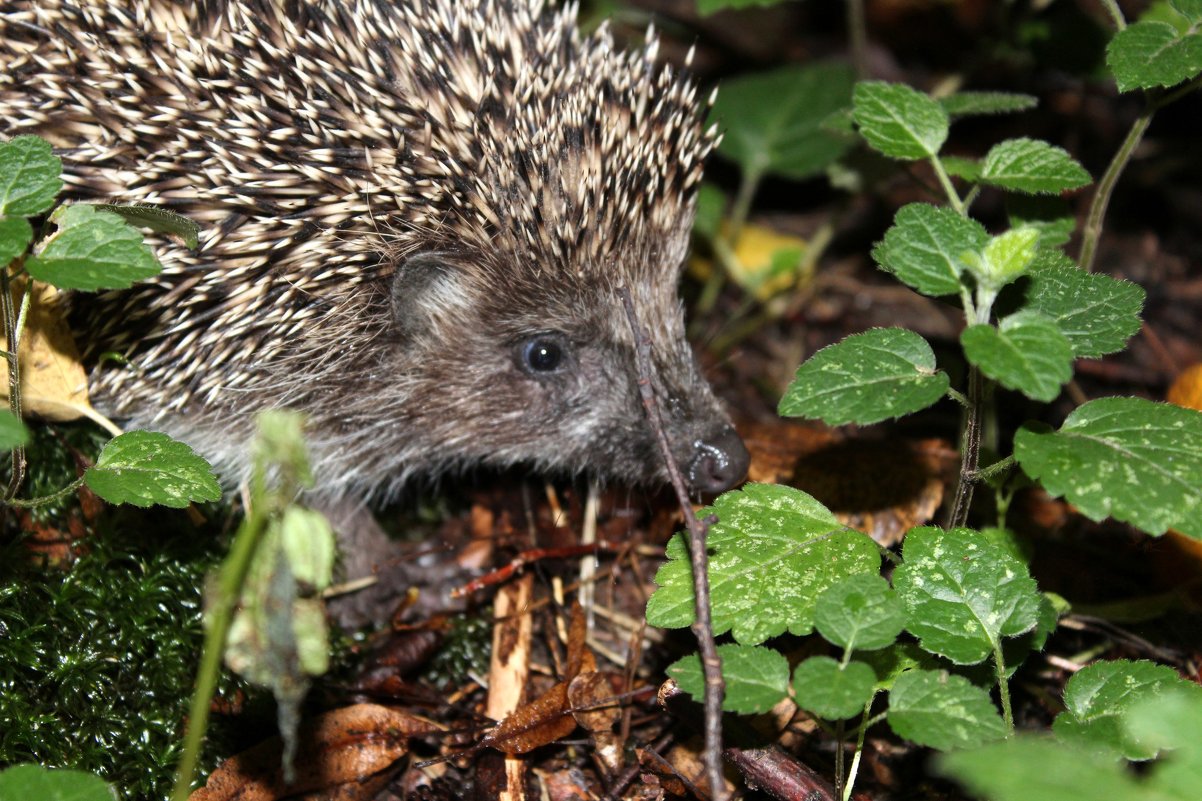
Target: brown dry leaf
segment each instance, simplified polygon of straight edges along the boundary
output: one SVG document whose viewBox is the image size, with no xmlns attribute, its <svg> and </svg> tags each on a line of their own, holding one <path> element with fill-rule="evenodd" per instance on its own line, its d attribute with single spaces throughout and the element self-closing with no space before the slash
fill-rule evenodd
<svg viewBox="0 0 1202 801">
<path fill-rule="evenodd" d="M 781 421 L 777 424 L 756 424 L 739 427 L 752 455 L 751 480 L 792 485 L 814 496 L 834 513 L 840 522 L 869 534 L 880 544 L 890 545 L 898 541 L 910 527 L 928 522 L 938 509 L 956 465 L 956 452 L 942 440 L 915 440 L 897 439 L 877 440 L 849 439 L 831 430 Z"/>
<path fill-rule="evenodd" d="M 374 704 L 359 704 L 330 712 L 302 725 L 298 734 L 298 749 L 295 760 L 296 778 L 292 785 L 284 785 L 280 760 L 283 742 L 276 736 L 226 761 L 211 774 L 205 786 L 193 792 L 188 801 L 269 801 L 306 792 L 327 791 L 346 783 L 363 781 L 387 768 L 407 753 L 409 738 L 441 730 L 437 723 L 402 711 Z"/>
<path fill-rule="evenodd" d="M 614 687 L 609 675 L 595 671 L 583 672 L 571 680 L 568 685 L 568 698 L 573 717 L 585 729 L 592 733 L 610 732 L 621 717 L 621 710 L 614 693 Z"/>
<path fill-rule="evenodd" d="M 537 699 L 521 706 L 503 720 L 481 739 L 481 745 L 495 749 L 509 755 L 523 754 L 568 736 L 576 727 L 576 721 L 568 712 L 568 685 L 562 682 L 557 684 Z"/>
<path fill-rule="evenodd" d="M 62 307 L 57 301 L 58 290 L 46 284 L 35 283 L 19 350 L 22 385 L 22 406 L 25 411 L 49 420 L 64 422 L 86 417 L 93 418 L 99 415 L 92 409 L 88 396 L 86 373 L 80 361 L 72 334 L 62 315 Z M 8 364 L 0 359 L 0 397 L 8 398 Z"/>
<path fill-rule="evenodd" d="M 1202 411 L 1202 364 L 1194 364 L 1182 371 L 1174 381 L 1167 392 L 1166 400 L 1170 403 L 1187 408 Z"/>
</svg>

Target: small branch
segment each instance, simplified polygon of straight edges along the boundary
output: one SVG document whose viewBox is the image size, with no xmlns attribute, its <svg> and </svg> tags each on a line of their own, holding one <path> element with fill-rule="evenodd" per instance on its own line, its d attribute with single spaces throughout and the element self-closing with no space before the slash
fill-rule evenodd
<svg viewBox="0 0 1202 801">
<path fill-rule="evenodd" d="M 721 709 L 724 692 L 720 658 L 717 653 L 712 628 L 706 543 L 709 527 L 717 518 L 698 519 L 691 506 L 686 486 L 672 453 L 652 388 L 652 371 L 650 355 L 650 342 L 637 319 L 629 289 L 622 287 L 617 290 L 630 325 L 634 339 L 639 391 L 651 427 L 654 431 L 689 532 L 689 546 L 694 584 L 696 615 L 692 630 L 698 642 L 705 680 L 705 762 L 712 798 L 716 801 L 726 801 L 727 797 L 722 768 L 722 724 Z"/>
<path fill-rule="evenodd" d="M 1088 212 L 1078 259 L 1081 269 L 1091 273 L 1100 238 L 1104 219 L 1110 200 L 1117 182 L 1149 126 L 1155 110 L 1150 104 L 1135 121 L 1097 186 Z"/>
<path fill-rule="evenodd" d="M 80 476 L 66 487 L 52 494 L 36 498 L 24 500 L 14 498 L 10 498 L 5 501 L 7 505 L 20 508 L 35 508 L 53 503 L 73 493 L 84 484 L 84 477 Z"/>
<path fill-rule="evenodd" d="M 968 403 L 961 441 L 961 465 L 954 498 L 944 527 L 949 529 L 966 525 L 972 498 L 978 464 L 980 449 L 982 423 L 981 418 L 984 398 L 983 393 L 983 378 L 976 366 L 970 366 Z"/>
<path fill-rule="evenodd" d="M 7 266 L 0 268 L 0 304 L 6 336 L 9 379 L 9 402 L 10 410 L 19 421 L 21 416 L 19 349 L 21 328 L 28 306 L 29 291 L 23 292 L 21 308 L 19 314 L 15 307 L 12 295 L 13 284 Z M 5 494 L 5 501 L 13 499 L 19 491 L 24 479 L 26 463 L 24 446 L 17 446 L 11 450 L 11 475 L 10 482 Z"/>
<path fill-rule="evenodd" d="M 1015 459 L 1012 454 L 984 468 L 978 469 L 972 476 L 974 481 L 987 481 L 1011 469 L 1015 463 Z"/>
<path fill-rule="evenodd" d="M 847 0 L 847 25 L 853 64 L 857 80 L 866 80 L 869 76 L 869 72 L 867 52 L 867 42 L 866 19 L 864 4 L 864 0 Z"/>
</svg>

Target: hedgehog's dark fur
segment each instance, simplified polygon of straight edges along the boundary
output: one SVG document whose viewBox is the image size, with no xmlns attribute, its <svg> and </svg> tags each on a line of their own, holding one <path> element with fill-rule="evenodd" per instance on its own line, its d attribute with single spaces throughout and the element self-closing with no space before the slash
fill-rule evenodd
<svg viewBox="0 0 1202 801">
<path fill-rule="evenodd" d="M 62 157 L 69 197 L 163 204 L 204 226 L 197 252 L 155 240 L 166 273 L 149 285 L 75 304 L 74 321 L 90 356 L 113 349 L 127 354 L 137 371 L 103 364 L 92 372 L 94 400 L 110 415 L 190 441 L 232 480 L 244 475 L 252 413 L 284 405 L 306 411 L 322 488 L 333 494 L 387 495 L 408 479 L 477 464 L 516 464 L 641 481 L 663 474 L 638 401 L 629 330 L 614 287 L 628 285 L 652 340 L 658 392 L 677 457 L 711 476 L 693 476 L 695 486 L 718 489 L 745 465 L 745 453 L 687 349 L 676 290 L 703 161 L 716 142 L 697 113 L 693 85 L 655 64 L 655 38 L 642 53 L 620 54 L 605 30 L 583 39 L 574 28 L 575 10 L 549 11 L 537 0 L 233 0 L 195 3 L 166 0 L 17 0 L 0 10 L 0 137 L 34 132 L 51 140 Z M 564 350 L 561 370 L 531 372 L 522 347 L 541 335 Z"/>
</svg>

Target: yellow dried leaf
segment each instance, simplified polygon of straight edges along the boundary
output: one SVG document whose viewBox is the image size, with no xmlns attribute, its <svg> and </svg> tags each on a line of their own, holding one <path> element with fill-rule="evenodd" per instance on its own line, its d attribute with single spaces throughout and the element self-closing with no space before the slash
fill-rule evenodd
<svg viewBox="0 0 1202 801">
<path fill-rule="evenodd" d="M 91 407 L 88 395 L 86 373 L 81 363 L 71 332 L 62 314 L 62 306 L 57 301 L 58 290 L 46 284 L 35 283 L 19 350 L 22 407 L 25 412 L 50 420 L 64 422 L 86 417 L 94 419 L 99 415 Z M 0 396 L 7 400 L 9 381 L 7 360 L 0 359 Z"/>
<path fill-rule="evenodd" d="M 767 300 L 796 286 L 803 277 L 806 253 L 810 243 L 799 237 L 783 234 L 759 225 L 747 224 L 742 228 L 730 267 L 732 280 L 761 300 Z M 694 258 L 690 264 L 691 271 L 703 279 L 714 269 L 709 259 Z"/>
<path fill-rule="evenodd" d="M 1178 376 L 1169 389 L 1166 398 L 1169 403 L 1184 407 L 1202 411 L 1202 364 L 1194 364 L 1186 369 Z"/>
</svg>

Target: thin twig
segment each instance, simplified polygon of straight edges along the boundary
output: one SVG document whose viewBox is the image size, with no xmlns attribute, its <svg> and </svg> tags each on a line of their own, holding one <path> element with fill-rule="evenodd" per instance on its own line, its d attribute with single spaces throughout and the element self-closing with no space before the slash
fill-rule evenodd
<svg viewBox="0 0 1202 801">
<path fill-rule="evenodd" d="M 976 366 L 971 366 L 969 373 L 969 393 L 961 444 L 961 464 L 954 499 L 945 522 L 945 528 L 954 528 L 966 525 L 978 468 L 982 425 L 981 415 L 984 401 L 983 378 Z"/>
<path fill-rule="evenodd" d="M 720 658 L 717 652 L 712 630 L 706 542 L 709 527 L 717 518 L 698 519 L 691 506 L 687 489 L 672 452 L 652 389 L 651 345 L 636 316 L 631 295 L 626 287 L 617 290 L 623 304 L 634 338 L 639 391 L 649 422 L 655 434 L 690 535 L 689 546 L 694 584 L 696 615 L 692 630 L 698 642 L 705 681 L 704 707 L 705 711 L 705 761 L 712 799 L 723 801 L 727 798 L 722 767 L 722 728 L 721 709 L 724 692 Z"/>
</svg>

